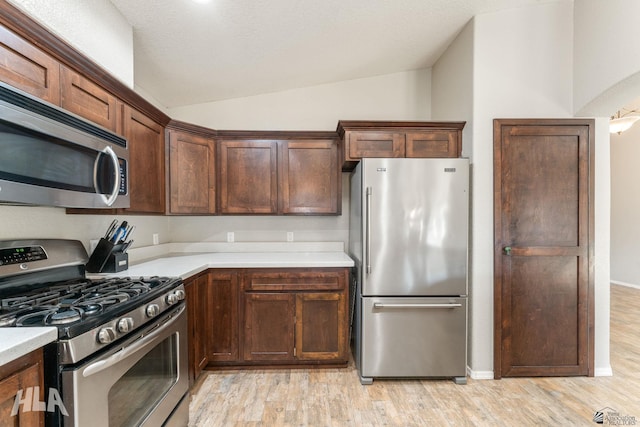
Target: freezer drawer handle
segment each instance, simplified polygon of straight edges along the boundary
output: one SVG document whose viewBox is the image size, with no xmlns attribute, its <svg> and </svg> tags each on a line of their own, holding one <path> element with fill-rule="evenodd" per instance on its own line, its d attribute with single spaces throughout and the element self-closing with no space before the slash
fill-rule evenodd
<svg viewBox="0 0 640 427">
<path fill-rule="evenodd" d="M 451 308 L 462 307 L 462 304 L 458 303 L 454 303 L 438 304 L 434 303 L 432 304 L 424 303 L 426 304 L 409 304 L 411 303 L 403 304 L 392 304 L 378 303 L 374 303 L 373 306 L 375 308 Z"/>
</svg>

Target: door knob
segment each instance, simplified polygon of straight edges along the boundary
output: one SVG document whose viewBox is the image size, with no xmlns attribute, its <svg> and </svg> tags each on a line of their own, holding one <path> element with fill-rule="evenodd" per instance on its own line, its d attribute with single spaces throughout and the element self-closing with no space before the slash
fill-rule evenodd
<svg viewBox="0 0 640 427">
<path fill-rule="evenodd" d="M 513 249 L 509 246 L 505 246 L 507 247 L 504 247 L 503 252 L 504 250 L 505 255 L 510 256 L 511 254 L 511 250 Z"/>
</svg>

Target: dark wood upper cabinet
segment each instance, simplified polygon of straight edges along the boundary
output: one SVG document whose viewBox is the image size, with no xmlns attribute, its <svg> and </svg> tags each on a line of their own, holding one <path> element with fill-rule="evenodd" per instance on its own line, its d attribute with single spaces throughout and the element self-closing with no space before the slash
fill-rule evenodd
<svg viewBox="0 0 640 427">
<path fill-rule="evenodd" d="M 60 63 L 52 57 L 37 48 L 4 27 L 0 26 L 0 73 L 0 80 L 37 97 L 56 105 L 60 105 Z"/>
<path fill-rule="evenodd" d="M 136 213 L 165 213 L 165 150 L 164 127 L 143 114 L 125 104 L 122 108 L 123 114 L 123 134 L 128 141 L 130 153 L 129 170 L 129 187 L 131 199 L 130 208 L 126 211 Z"/>
<path fill-rule="evenodd" d="M 117 101 L 116 97 L 93 82 L 74 71 L 62 65 L 61 70 L 61 106 L 65 109 L 106 128 L 114 132 L 118 132 L 117 113 Z"/>
<path fill-rule="evenodd" d="M 218 151 L 218 206 L 221 214 L 276 214 L 299 215 L 335 215 L 341 212 L 341 180 L 339 140 L 334 132 L 284 131 L 220 131 L 216 142 Z"/>
<path fill-rule="evenodd" d="M 465 122 L 419 122 L 373 121 L 339 121 L 337 131 L 344 146 L 344 162 L 341 168 L 345 171 L 351 171 L 360 160 L 367 157 L 386 157 L 390 158 L 405 157 L 410 158 L 453 157 L 460 157 L 462 149 L 462 132 Z"/>
<path fill-rule="evenodd" d="M 327 140 L 301 141 L 294 140 L 288 141 L 281 141 L 279 146 L 280 154 L 279 171 L 278 175 L 279 189 L 280 212 L 284 214 L 340 214 L 341 201 L 339 196 L 341 187 L 340 170 L 338 163 L 339 156 L 338 149 L 338 142 L 334 139 Z"/>
<path fill-rule="evenodd" d="M 216 212 L 216 196 L 215 155 L 214 142 L 212 138 L 170 127 L 167 131 L 167 137 L 169 144 L 169 214 L 212 214 Z"/>
<path fill-rule="evenodd" d="M 404 133 L 389 131 L 381 131 L 359 132 L 355 131 L 348 134 L 348 157 L 351 159 L 358 159 L 368 157 L 383 157 L 390 158 L 405 157 L 405 138 Z"/>
<path fill-rule="evenodd" d="M 218 142 L 219 158 L 219 199 L 220 212 L 224 214 L 277 214 L 277 141 L 249 140 L 222 140 Z"/>
<path fill-rule="evenodd" d="M 461 132 L 453 130 L 436 130 L 428 132 L 407 132 L 405 135 L 406 158 L 427 158 L 450 157 L 459 157 L 461 148 Z"/>
</svg>

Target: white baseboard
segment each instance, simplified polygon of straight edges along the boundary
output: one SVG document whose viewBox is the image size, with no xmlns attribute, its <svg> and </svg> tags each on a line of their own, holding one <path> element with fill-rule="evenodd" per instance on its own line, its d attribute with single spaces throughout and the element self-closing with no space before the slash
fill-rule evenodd
<svg viewBox="0 0 640 427">
<path fill-rule="evenodd" d="M 494 371 L 475 371 L 471 369 L 471 368 L 467 366 L 467 373 L 469 377 L 475 380 L 483 380 L 494 379 Z M 610 365 L 602 368 L 595 368 L 594 376 L 599 377 L 613 376 L 613 371 Z"/>
<path fill-rule="evenodd" d="M 610 279 L 610 283 L 613 284 L 629 287 L 633 288 L 640 289 L 640 285 L 633 284 L 619 281 L 611 280 Z"/>
<path fill-rule="evenodd" d="M 609 364 L 609 366 L 602 368 L 595 368 L 594 372 L 594 376 L 599 377 L 609 376 L 613 376 L 613 372 L 611 367 Z"/>
<path fill-rule="evenodd" d="M 494 372 L 492 371 L 475 371 L 468 366 L 467 367 L 467 373 L 469 377 L 475 380 L 483 380 L 494 379 Z"/>
</svg>

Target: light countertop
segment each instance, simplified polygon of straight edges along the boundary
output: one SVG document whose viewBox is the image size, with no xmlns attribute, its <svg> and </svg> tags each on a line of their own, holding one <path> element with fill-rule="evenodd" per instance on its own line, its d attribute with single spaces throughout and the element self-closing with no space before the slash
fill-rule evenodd
<svg viewBox="0 0 640 427">
<path fill-rule="evenodd" d="M 334 267 L 354 267 L 354 261 L 344 252 L 336 251 L 334 252 L 241 252 L 207 253 L 192 254 L 188 253 L 173 253 L 134 265 L 122 272 L 109 274 L 110 277 L 139 276 L 159 276 L 180 277 L 184 279 L 211 268 L 311 268 Z"/>
<path fill-rule="evenodd" d="M 29 327 L 23 328 L 5 327 L 0 329 L 0 366 L 5 364 L 56 340 L 58 335 L 58 331 L 56 327 Z"/>
</svg>

